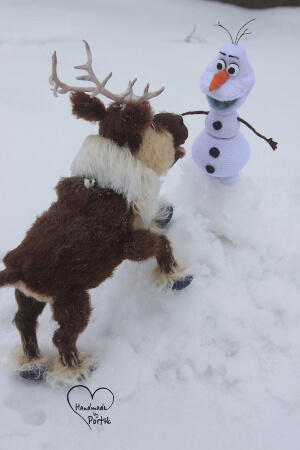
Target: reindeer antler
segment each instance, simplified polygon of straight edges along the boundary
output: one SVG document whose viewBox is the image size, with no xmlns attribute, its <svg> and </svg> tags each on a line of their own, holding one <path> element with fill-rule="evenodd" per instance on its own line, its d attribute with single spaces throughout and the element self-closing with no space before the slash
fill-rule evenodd
<svg viewBox="0 0 300 450">
<path fill-rule="evenodd" d="M 144 89 L 144 91 L 143 95 L 139 96 L 138 96 L 134 94 L 132 89 L 131 89 L 131 93 L 127 95 L 125 99 L 124 98 L 124 103 L 127 103 L 131 101 L 134 101 L 138 103 L 142 103 L 151 99 L 158 96 L 159 95 L 163 92 L 165 88 L 163 87 L 158 90 L 153 92 L 149 92 L 149 90 L 150 84 L 148 83 Z M 132 83 L 132 85 L 131 87 L 134 85 Z"/>
<path fill-rule="evenodd" d="M 88 43 L 84 40 L 87 56 L 87 62 L 83 65 L 75 66 L 75 69 L 85 70 L 87 71 L 87 75 L 76 77 L 77 80 L 88 81 L 95 83 L 96 87 L 89 86 L 89 87 L 70 86 L 60 81 L 57 75 L 57 61 L 56 52 L 53 53 L 52 60 L 52 72 L 49 79 L 49 83 L 55 87 L 52 89 L 54 96 L 58 97 L 57 93 L 62 94 L 69 92 L 92 92 L 91 97 L 94 97 L 100 94 L 116 102 L 128 103 L 129 102 L 134 101 L 142 103 L 161 94 L 165 88 L 163 87 L 157 91 L 149 93 L 149 84 L 146 85 L 142 96 L 138 97 L 133 93 L 133 86 L 137 79 L 130 81 L 126 90 L 121 94 L 114 94 L 104 87 L 113 74 L 110 72 L 101 83 L 97 78 L 92 67 L 92 54 Z"/>
</svg>

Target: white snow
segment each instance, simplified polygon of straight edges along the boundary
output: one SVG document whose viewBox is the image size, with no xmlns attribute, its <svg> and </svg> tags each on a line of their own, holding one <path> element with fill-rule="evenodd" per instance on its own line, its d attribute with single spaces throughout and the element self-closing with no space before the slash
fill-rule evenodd
<svg viewBox="0 0 300 450">
<path fill-rule="evenodd" d="M 20 343 L 19 335 L 12 322 L 16 307 L 12 288 L 2 289 L 0 293 L 0 352 L 1 356 L 0 393 L 0 449 L 8 450 L 28 448 L 35 450 L 104 448 L 110 450 L 175 450 L 183 448 L 191 450 L 298 450 L 300 437 L 300 228 L 300 189 L 298 136 L 300 8 L 249 10 L 212 1 L 198 0 L 153 0 L 149 2 L 134 0 L 43 0 L 2 0 L 0 19 L 1 88 L 0 93 L 1 132 L 0 137 L 1 228 L 0 257 L 19 244 L 32 221 L 56 198 L 53 189 L 61 176 L 68 176 L 70 164 L 86 136 L 97 131 L 97 127 L 73 118 L 67 96 L 53 97 L 48 84 L 52 51 L 57 50 L 59 77 L 74 85 L 75 65 L 85 63 L 84 38 L 91 45 L 95 72 L 103 78 L 112 70 L 109 89 L 118 93 L 124 90 L 129 80 L 137 76 L 136 93 L 142 92 L 148 81 L 153 91 L 165 85 L 165 92 L 151 102 L 155 111 L 181 112 L 209 108 L 198 87 L 200 77 L 207 64 L 227 40 L 226 32 L 212 25 L 219 21 L 235 33 L 247 20 L 257 17 L 251 24 L 252 35 L 242 41 L 256 75 L 256 84 L 239 114 L 260 132 L 280 143 L 276 152 L 245 127 L 240 128 L 251 145 L 251 156 L 238 185 L 228 188 L 209 179 L 194 166 L 190 154 L 192 141 L 204 125 L 203 115 L 185 117 L 190 136 L 186 144 L 187 156 L 171 170 L 165 180 L 162 193 L 175 207 L 175 216 L 167 232 L 177 253 L 192 267 L 195 278 L 189 288 L 180 292 L 158 292 L 151 284 L 152 261 L 139 265 L 124 261 L 114 276 L 91 292 L 94 309 L 90 324 L 78 341 L 80 350 L 99 352 L 99 366 L 87 384 L 91 392 L 105 386 L 115 394 L 115 403 L 109 411 L 110 425 L 94 426 L 92 431 L 69 407 L 65 390 L 56 390 L 47 385 L 23 380 L 9 370 L 11 349 Z M 40 320 L 39 339 L 41 349 L 55 356 L 51 340 L 55 325 L 48 305 Z M 196 23 L 198 40 L 184 42 Z"/>
</svg>

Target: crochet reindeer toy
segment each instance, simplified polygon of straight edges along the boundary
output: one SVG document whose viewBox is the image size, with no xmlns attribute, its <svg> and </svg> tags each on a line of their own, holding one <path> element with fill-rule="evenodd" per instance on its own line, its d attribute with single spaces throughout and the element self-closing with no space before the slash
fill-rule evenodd
<svg viewBox="0 0 300 450">
<path fill-rule="evenodd" d="M 125 259 L 140 262 L 155 257 L 157 261 L 155 272 L 157 284 L 177 290 L 184 288 L 191 282 L 192 276 L 185 275 L 175 258 L 169 241 L 165 235 L 155 232 L 153 226 L 163 229 L 172 218 L 172 206 L 163 207 L 159 202 L 160 176 L 165 174 L 177 159 L 184 156 L 185 150 L 181 146 L 189 135 L 181 116 L 169 113 L 153 114 L 148 100 L 162 93 L 163 89 L 151 93 L 147 84 L 142 96 L 136 97 L 133 93 L 133 80 L 123 94 L 117 95 L 107 90 L 105 86 L 111 74 L 102 82 L 97 79 L 92 68 L 92 56 L 88 45 L 84 40 L 88 57 L 86 65 L 75 67 L 87 71 L 88 75 L 76 78 L 93 82 L 97 87 L 73 87 L 60 82 L 56 70 L 57 62 L 55 52 L 52 59 L 52 74 L 50 78 L 55 96 L 69 92 L 74 116 L 93 122 L 99 122 L 99 134 L 87 137 L 73 162 L 71 169 L 72 176 L 61 179 L 56 187 L 57 199 L 35 222 L 20 245 L 5 256 L 4 261 L 6 269 L 0 273 L 0 286 L 14 286 L 18 309 L 13 321 L 20 332 L 23 348 L 19 358 L 19 373 L 25 379 L 41 379 L 47 374 L 52 380 L 77 381 L 88 375 L 90 368 L 89 360 L 78 353 L 76 342 L 79 335 L 87 326 L 91 312 L 90 300 L 88 290 L 96 287 L 112 275 L 116 267 Z M 42 312 L 47 302 L 53 309 L 53 318 L 60 324 L 53 337 L 53 342 L 59 353 L 59 358 L 49 365 L 47 359 L 40 354 L 36 333 L 38 317 Z M 107 108 L 95 95 L 100 94 L 114 101 Z"/>
</svg>

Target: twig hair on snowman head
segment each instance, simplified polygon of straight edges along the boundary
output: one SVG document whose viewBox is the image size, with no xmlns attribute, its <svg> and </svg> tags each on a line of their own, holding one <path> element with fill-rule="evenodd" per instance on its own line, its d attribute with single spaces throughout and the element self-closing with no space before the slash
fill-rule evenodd
<svg viewBox="0 0 300 450">
<path fill-rule="evenodd" d="M 215 26 L 218 26 L 224 29 L 229 35 L 231 39 L 231 43 L 237 45 L 241 38 L 246 35 L 253 34 L 247 30 L 249 30 L 250 29 L 245 29 L 241 35 L 239 37 L 239 34 L 247 24 L 257 19 L 254 18 L 247 22 L 241 27 L 237 33 L 234 42 L 231 33 L 222 25 L 221 25 L 219 21 Z"/>
</svg>

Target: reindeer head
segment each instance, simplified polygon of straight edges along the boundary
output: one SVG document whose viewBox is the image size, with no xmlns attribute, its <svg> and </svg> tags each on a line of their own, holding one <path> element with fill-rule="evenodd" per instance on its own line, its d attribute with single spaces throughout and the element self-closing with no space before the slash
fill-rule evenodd
<svg viewBox="0 0 300 450">
<path fill-rule="evenodd" d="M 92 68 L 92 57 L 89 45 L 84 40 L 88 59 L 86 65 L 75 66 L 76 69 L 86 70 L 88 75 L 77 77 L 78 80 L 92 81 L 96 87 L 79 87 L 66 85 L 59 80 L 56 69 L 57 63 L 55 51 L 52 58 L 52 73 L 49 81 L 54 86 L 53 91 L 54 95 L 71 92 L 72 111 L 75 116 L 91 122 L 99 122 L 99 135 L 111 140 L 121 147 L 127 147 L 135 157 L 159 175 L 164 174 L 177 160 L 185 155 L 185 150 L 181 146 L 187 138 L 188 132 L 181 116 L 169 113 L 162 113 L 153 115 L 149 100 L 161 94 L 164 88 L 154 92 L 149 92 L 149 84 L 145 87 L 143 95 L 137 97 L 133 92 L 133 86 L 137 80 L 130 81 L 126 90 L 121 94 L 114 94 L 106 89 L 105 85 L 112 76 L 112 72 L 101 82 L 97 79 Z M 96 97 L 99 93 L 113 101 L 107 108 L 100 99 Z"/>
</svg>

